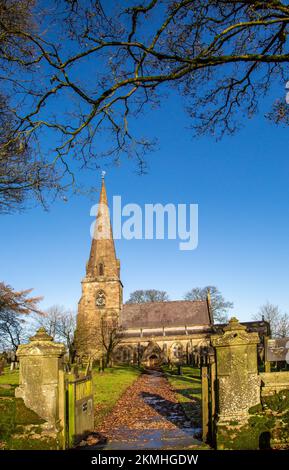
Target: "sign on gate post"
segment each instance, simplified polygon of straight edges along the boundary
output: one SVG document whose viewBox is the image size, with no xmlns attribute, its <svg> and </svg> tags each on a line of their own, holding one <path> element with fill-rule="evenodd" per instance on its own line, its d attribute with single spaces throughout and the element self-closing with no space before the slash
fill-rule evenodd
<svg viewBox="0 0 289 470">
<path fill-rule="evenodd" d="M 67 401 L 68 423 L 68 447 L 72 447 L 87 433 L 93 431 L 94 427 L 94 418 L 93 395 L 92 379 L 91 375 L 80 378 L 76 378 L 72 373 L 67 382 Z"/>
<path fill-rule="evenodd" d="M 289 364 L 289 339 L 288 337 L 286 338 L 267 339 L 265 345 L 265 360 L 266 362 L 270 362 L 287 361 Z"/>
</svg>

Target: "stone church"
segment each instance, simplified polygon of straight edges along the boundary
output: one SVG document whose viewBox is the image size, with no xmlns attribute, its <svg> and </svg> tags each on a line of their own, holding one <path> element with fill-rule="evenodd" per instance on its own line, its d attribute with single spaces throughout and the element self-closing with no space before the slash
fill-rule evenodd
<svg viewBox="0 0 289 470">
<path fill-rule="evenodd" d="M 102 338 L 115 329 L 119 329 L 121 340 L 118 340 L 113 353 L 115 363 L 134 363 L 149 366 L 156 366 L 163 363 L 183 361 L 191 363 L 199 354 L 200 350 L 209 344 L 209 339 L 215 328 L 210 307 L 210 299 L 199 301 L 172 301 L 135 304 L 123 304 L 123 286 L 120 276 L 120 262 L 116 254 L 108 208 L 108 204 L 105 183 L 103 177 L 94 236 L 92 241 L 89 259 L 86 266 L 86 274 L 82 282 L 82 294 L 78 307 L 76 338 L 78 356 L 91 356 L 97 358 L 103 348 Z"/>
</svg>

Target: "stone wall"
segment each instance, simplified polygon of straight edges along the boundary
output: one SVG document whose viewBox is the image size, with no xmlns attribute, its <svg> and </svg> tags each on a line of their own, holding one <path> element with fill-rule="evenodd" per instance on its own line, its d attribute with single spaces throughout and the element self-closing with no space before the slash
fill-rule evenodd
<svg viewBox="0 0 289 470">
<path fill-rule="evenodd" d="M 283 390 L 289 390 L 289 372 L 284 371 L 282 372 L 276 372 L 260 373 L 261 385 L 261 396 L 269 396 L 278 393 Z"/>
</svg>

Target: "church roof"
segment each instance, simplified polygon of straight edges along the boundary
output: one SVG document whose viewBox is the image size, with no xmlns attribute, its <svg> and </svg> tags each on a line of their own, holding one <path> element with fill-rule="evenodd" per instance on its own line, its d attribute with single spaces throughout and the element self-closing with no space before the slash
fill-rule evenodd
<svg viewBox="0 0 289 470">
<path fill-rule="evenodd" d="M 124 304 L 120 317 L 122 326 L 125 328 L 159 328 L 172 326 L 175 327 L 179 326 L 208 325 L 211 323 L 207 300 L 203 300 L 201 301 L 175 301 L 159 302 L 135 303 L 130 303 Z"/>
</svg>

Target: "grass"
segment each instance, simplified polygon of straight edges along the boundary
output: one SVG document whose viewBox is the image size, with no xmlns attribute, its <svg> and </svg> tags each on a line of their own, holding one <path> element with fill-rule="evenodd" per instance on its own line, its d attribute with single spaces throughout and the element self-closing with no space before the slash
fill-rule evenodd
<svg viewBox="0 0 289 470">
<path fill-rule="evenodd" d="M 9 367 L 5 367 L 4 370 L 4 374 L 2 375 L 0 375 L 0 386 L 1 384 L 8 385 L 6 384 L 13 385 L 18 385 L 19 383 L 19 370 L 14 370 L 12 371 L 11 372 Z"/>
<path fill-rule="evenodd" d="M 172 387 L 176 393 L 178 401 L 182 406 L 186 414 L 196 427 L 201 427 L 201 382 L 200 369 L 189 366 L 182 366 L 182 375 L 178 375 L 176 367 L 171 370 L 168 366 L 164 366 L 163 370 Z"/>
<path fill-rule="evenodd" d="M 104 418 L 109 414 L 118 400 L 125 391 L 141 374 L 141 370 L 135 367 L 125 366 L 116 366 L 112 368 L 107 368 L 102 374 L 95 370 L 93 372 L 94 405 L 95 407 L 95 428 L 99 427 Z"/>
</svg>

